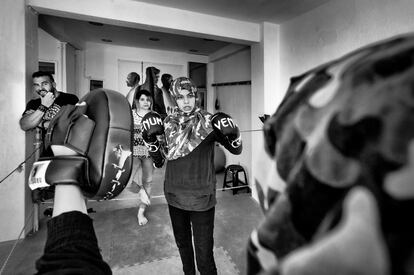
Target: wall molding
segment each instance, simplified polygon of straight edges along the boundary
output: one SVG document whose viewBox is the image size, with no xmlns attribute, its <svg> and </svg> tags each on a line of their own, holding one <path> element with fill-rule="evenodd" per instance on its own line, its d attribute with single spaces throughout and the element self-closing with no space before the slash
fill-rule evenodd
<svg viewBox="0 0 414 275">
<path fill-rule="evenodd" d="M 227 82 L 217 83 L 212 83 L 211 86 L 215 87 L 224 86 L 228 86 L 245 85 L 251 85 L 251 80 L 248 80 L 246 81 Z"/>
</svg>

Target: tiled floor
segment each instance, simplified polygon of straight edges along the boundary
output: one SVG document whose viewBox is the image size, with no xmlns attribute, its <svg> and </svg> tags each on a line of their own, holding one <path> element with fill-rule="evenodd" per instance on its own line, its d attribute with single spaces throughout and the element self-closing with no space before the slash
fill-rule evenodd
<svg viewBox="0 0 414 275">
<path fill-rule="evenodd" d="M 181 261 L 179 256 L 175 255 L 160 259 L 142 263 L 138 263 L 131 266 L 119 267 L 115 266 L 111 268 L 114 274 L 125 275 L 139 274 L 156 275 L 161 274 L 178 275 L 183 273 L 182 270 Z M 228 254 L 222 247 L 215 247 L 214 251 L 216 264 L 217 268 L 219 274 L 226 275 L 230 275 L 241 274 L 241 273 Z"/>
<path fill-rule="evenodd" d="M 113 270 L 114 274 L 182 274 L 180 258 L 173 238 L 170 220 L 162 189 L 162 170 L 157 170 L 154 176 L 152 195 L 152 204 L 146 213 L 150 223 L 144 226 L 138 226 L 136 218 L 137 207 L 137 187 L 129 184 L 116 200 L 103 202 L 89 202 L 88 206 L 97 212 L 90 214 L 94 221 L 95 228 L 102 254 Z M 247 239 L 251 231 L 263 217 L 258 205 L 251 197 L 249 193 L 241 193 L 233 196 L 231 191 L 217 191 L 218 203 L 216 207 L 215 230 L 215 258 L 219 274 L 244 274 L 246 267 L 246 258 L 245 251 Z M 28 236 L 19 242 L 8 262 L 3 274 L 33 274 L 35 270 L 34 262 L 42 253 L 46 235 L 46 218 L 42 216 L 39 231 Z M 14 241 L 0 243 L 0 263 L 3 264 L 14 243 Z M 217 180 L 219 189 L 222 183 L 223 174 L 218 174 Z"/>
</svg>

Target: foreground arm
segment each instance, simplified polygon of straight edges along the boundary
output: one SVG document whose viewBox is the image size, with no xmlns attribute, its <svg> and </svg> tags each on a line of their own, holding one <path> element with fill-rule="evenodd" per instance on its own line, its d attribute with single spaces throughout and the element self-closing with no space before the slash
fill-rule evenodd
<svg viewBox="0 0 414 275">
<path fill-rule="evenodd" d="M 131 170 L 131 128 L 132 122 L 129 105 L 125 97 L 116 92 L 102 89 L 86 95 L 81 103 L 74 105 L 64 105 L 52 121 L 48 130 L 45 145 L 53 151 L 53 155 L 43 157 L 33 164 L 29 179 L 29 186 L 32 190 L 49 186 L 55 186 L 53 218 L 48 223 L 48 234 L 43 256 L 35 263 L 39 274 L 111 274 L 110 267 L 102 258 L 91 218 L 87 214 L 85 198 L 104 199 L 110 199 L 118 195 L 126 186 Z M 89 167 L 94 167 L 94 176 L 90 177 Z M 110 125 L 116 125 L 117 131 L 109 131 Z M 107 117 L 97 115 L 101 112 L 112 114 Z M 97 143 L 101 145 L 93 147 L 88 145 Z M 121 169 L 113 169 L 114 165 Z"/>
<path fill-rule="evenodd" d="M 44 254 L 36 263 L 36 268 L 39 274 L 54 274 L 58 273 L 75 274 L 112 274 L 109 266 L 102 258 L 99 249 L 95 232 L 93 226 L 92 220 L 87 214 L 85 199 L 79 187 L 74 185 L 57 185 L 55 191 L 53 217 L 47 224 L 48 230 L 47 241 L 44 250 Z"/>
</svg>

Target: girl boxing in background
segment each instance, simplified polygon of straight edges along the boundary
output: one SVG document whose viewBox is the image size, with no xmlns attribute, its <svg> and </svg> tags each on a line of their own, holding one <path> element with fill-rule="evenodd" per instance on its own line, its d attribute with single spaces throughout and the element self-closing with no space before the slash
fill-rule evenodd
<svg viewBox="0 0 414 275">
<path fill-rule="evenodd" d="M 132 182 L 138 185 L 140 189 L 139 194 L 139 200 L 137 217 L 139 225 L 145 225 L 148 221 L 144 214 L 146 209 L 150 204 L 150 196 L 151 186 L 154 168 L 153 165 L 153 161 L 150 156 L 142 138 L 142 119 L 151 109 L 153 100 L 149 90 L 140 90 L 136 93 L 134 109 L 132 109 L 134 126 L 133 141 L 133 161 Z M 142 176 L 139 180 L 139 175 L 140 167 Z"/>
</svg>

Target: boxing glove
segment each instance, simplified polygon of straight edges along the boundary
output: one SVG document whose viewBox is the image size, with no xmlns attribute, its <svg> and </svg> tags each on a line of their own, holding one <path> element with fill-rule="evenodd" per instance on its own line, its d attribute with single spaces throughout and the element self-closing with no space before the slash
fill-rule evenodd
<svg viewBox="0 0 414 275">
<path fill-rule="evenodd" d="M 156 137 L 164 134 L 164 130 L 163 121 L 158 113 L 154 112 L 149 112 L 143 117 L 142 122 L 142 134 L 144 142 L 147 148 L 156 168 L 161 168 L 164 163 L 164 158 L 162 154 L 162 151 L 160 147 L 160 143 Z"/>
<path fill-rule="evenodd" d="M 126 98 L 117 92 L 103 89 L 99 89 L 87 94 L 77 105 L 69 105 L 63 106 L 50 123 L 45 138 L 45 147 L 53 151 L 53 155 L 42 157 L 33 165 L 29 180 L 29 186 L 31 190 L 58 184 L 69 184 L 78 185 L 86 197 L 99 200 L 112 198 L 119 194 L 125 187 L 130 177 L 132 166 L 131 154 L 132 150 L 132 118 L 130 106 Z"/>
<path fill-rule="evenodd" d="M 142 122 L 142 132 L 143 138 L 145 142 L 153 142 L 157 140 L 157 135 L 161 135 L 164 134 L 164 130 L 163 121 L 158 113 L 154 112 L 148 112 L 143 118 L 141 124 Z"/>
<path fill-rule="evenodd" d="M 230 116 L 224 113 L 220 112 L 215 114 L 214 114 L 211 119 L 213 129 L 218 136 L 223 138 L 228 141 L 231 145 L 232 147 L 236 148 L 240 147 L 241 143 L 241 140 L 240 131 L 237 125 Z"/>
</svg>

